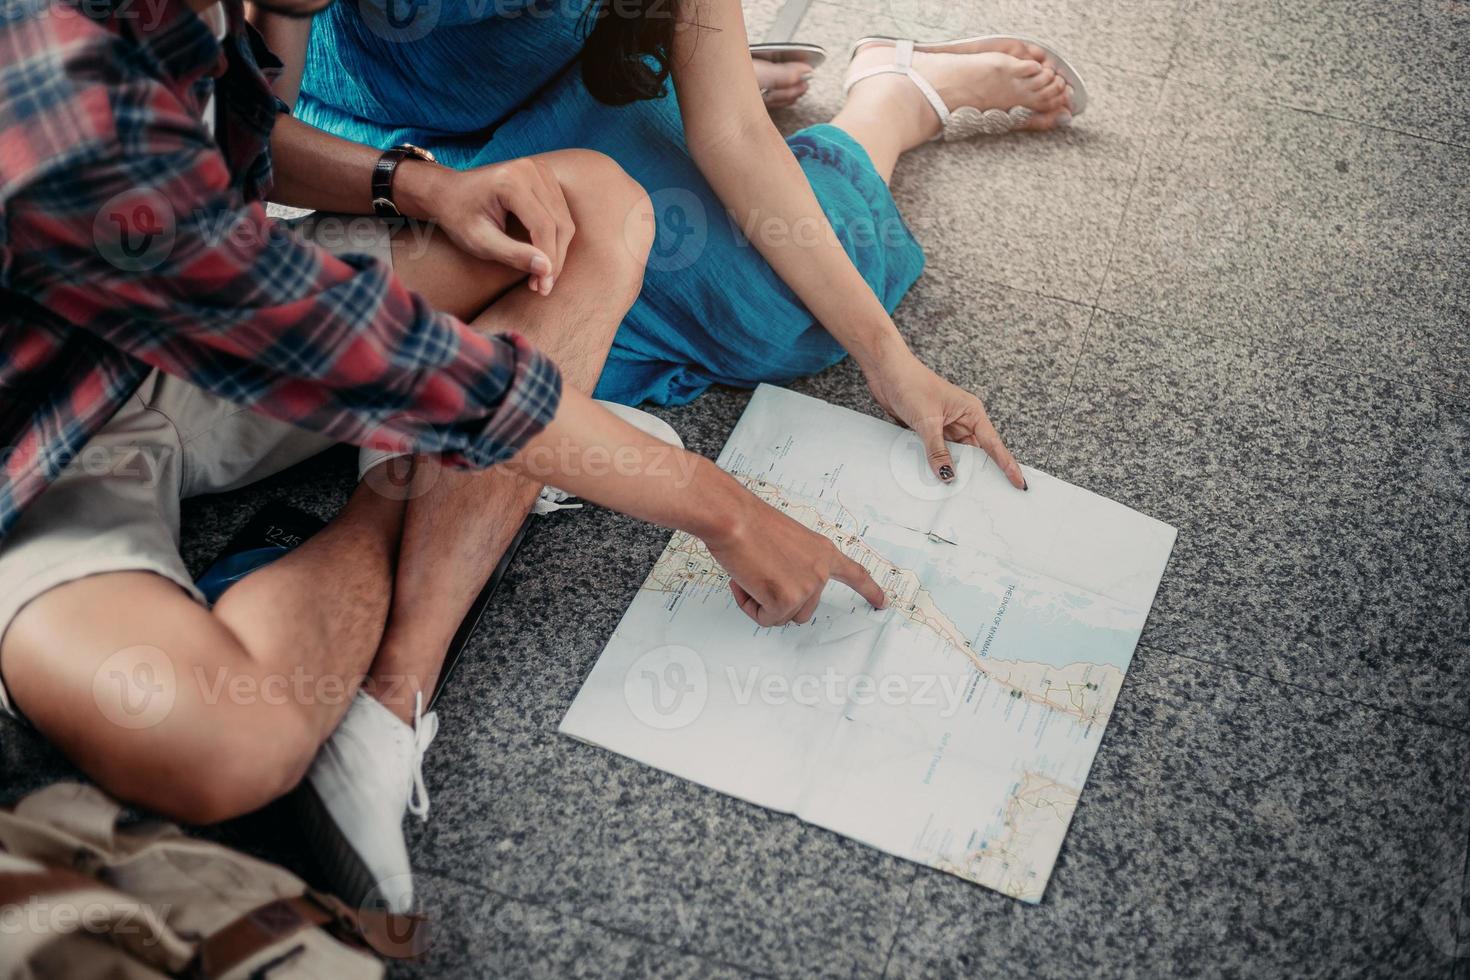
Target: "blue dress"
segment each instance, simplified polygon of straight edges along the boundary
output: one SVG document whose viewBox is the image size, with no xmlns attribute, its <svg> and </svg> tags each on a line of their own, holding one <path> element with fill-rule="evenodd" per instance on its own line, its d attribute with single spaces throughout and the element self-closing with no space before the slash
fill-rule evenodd
<svg viewBox="0 0 1470 980">
<path fill-rule="evenodd" d="M 381 147 L 407 142 L 426 147 L 448 166 L 464 168 L 560 149 L 585 147 L 611 156 L 650 193 L 658 227 L 641 295 L 620 327 L 595 396 L 625 403 L 683 404 L 715 383 L 749 387 L 763 381 L 782 383 L 826 368 L 845 356 L 842 347 L 823 329 L 735 225 L 689 156 L 674 94 L 617 108 L 603 105 L 587 94 L 576 58 L 582 46 L 581 0 L 361 0 L 333 4 L 315 18 L 296 116 L 346 139 Z M 818 124 L 787 140 L 849 257 L 890 312 L 923 270 L 924 256 L 863 148 L 839 128 Z"/>
</svg>

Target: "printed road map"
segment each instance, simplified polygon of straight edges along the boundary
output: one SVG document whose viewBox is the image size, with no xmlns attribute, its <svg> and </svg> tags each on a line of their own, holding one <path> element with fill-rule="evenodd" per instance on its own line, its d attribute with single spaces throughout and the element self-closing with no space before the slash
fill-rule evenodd
<svg viewBox="0 0 1470 980">
<path fill-rule="evenodd" d="M 718 462 L 763 499 L 827 537 L 865 566 L 891 598 L 881 613 L 840 584 L 829 584 L 813 624 L 760 629 L 734 604 L 726 575 L 697 538 L 677 532 L 644 583 L 561 724 L 562 732 L 661 769 L 1030 902 L 1041 900 L 1173 545 L 1173 527 L 1027 467 L 1028 492 L 1017 492 L 979 450 L 955 446 L 957 480 L 948 487 L 930 476 L 918 437 L 893 425 L 773 386 L 760 387 L 730 438 Z"/>
</svg>

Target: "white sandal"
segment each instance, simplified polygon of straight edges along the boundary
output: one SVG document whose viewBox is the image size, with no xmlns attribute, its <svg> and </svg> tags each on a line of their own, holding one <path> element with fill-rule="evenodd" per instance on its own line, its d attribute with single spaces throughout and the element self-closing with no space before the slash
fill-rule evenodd
<svg viewBox="0 0 1470 980">
<path fill-rule="evenodd" d="M 752 58 L 778 63 L 801 62 L 814 71 L 821 66 L 827 57 L 825 49 L 817 45 L 799 42 L 762 42 L 749 44 L 749 52 Z"/>
<path fill-rule="evenodd" d="M 940 53 L 981 41 L 1015 40 L 1040 47 L 1054 62 L 1056 71 L 1072 88 L 1072 116 L 1081 115 L 1087 104 L 1086 88 L 1079 72 L 1059 51 L 1044 42 L 1021 35 L 984 35 L 969 38 L 939 42 L 921 42 L 884 36 L 863 37 L 854 43 L 850 52 L 849 63 L 865 48 L 874 45 L 891 45 L 894 49 L 894 62 L 855 72 L 850 71 L 844 83 L 844 92 L 849 91 L 859 81 L 882 74 L 899 74 L 908 78 L 921 92 L 939 117 L 942 127 L 941 133 L 933 138 L 949 141 L 964 139 L 977 135 L 1002 135 L 1022 126 L 1036 114 L 1025 106 L 1013 106 L 1008 111 L 995 108 L 983 110 L 967 105 L 951 111 L 933 85 L 912 66 L 914 52 Z"/>
</svg>

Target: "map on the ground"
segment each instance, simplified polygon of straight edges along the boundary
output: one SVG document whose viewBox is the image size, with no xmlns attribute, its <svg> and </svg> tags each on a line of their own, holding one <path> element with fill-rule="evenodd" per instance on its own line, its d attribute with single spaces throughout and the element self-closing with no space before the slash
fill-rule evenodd
<svg viewBox="0 0 1470 980">
<path fill-rule="evenodd" d="M 948 486 L 931 477 L 918 436 L 894 425 L 783 389 L 761 386 L 719 456 L 719 464 L 765 500 L 827 537 L 867 568 L 891 599 L 879 612 L 846 587 L 829 583 L 812 624 L 760 629 L 738 609 L 726 575 L 697 538 L 677 532 L 643 584 L 561 724 L 562 732 L 685 778 L 1032 903 L 1041 900 L 1176 537 L 1172 526 L 1027 467 L 1028 492 L 1017 491 L 980 450 L 954 445 L 957 478 Z"/>
</svg>

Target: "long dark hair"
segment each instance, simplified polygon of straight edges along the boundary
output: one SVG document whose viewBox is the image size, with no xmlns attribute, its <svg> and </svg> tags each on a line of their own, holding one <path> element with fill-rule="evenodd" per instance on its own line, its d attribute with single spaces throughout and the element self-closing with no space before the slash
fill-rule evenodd
<svg viewBox="0 0 1470 980">
<path fill-rule="evenodd" d="M 591 24 L 581 55 L 582 76 L 589 93 L 600 102 L 614 106 L 663 96 L 669 74 L 670 57 L 679 0 L 592 0 L 581 18 L 583 32 Z"/>
</svg>

